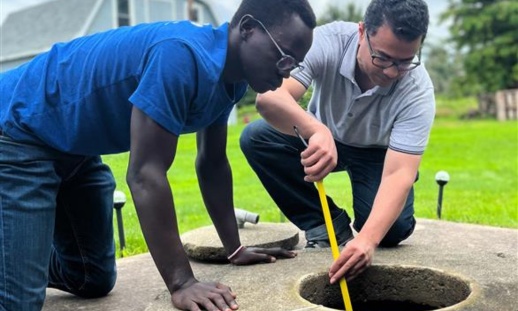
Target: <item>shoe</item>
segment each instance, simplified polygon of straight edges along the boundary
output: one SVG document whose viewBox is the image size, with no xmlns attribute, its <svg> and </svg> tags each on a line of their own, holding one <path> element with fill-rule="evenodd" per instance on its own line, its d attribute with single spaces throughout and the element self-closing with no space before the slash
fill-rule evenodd
<svg viewBox="0 0 518 311">
<path fill-rule="evenodd" d="M 306 246 L 303 248 L 308 249 L 312 249 L 329 248 L 330 246 L 330 244 L 328 240 L 322 240 L 318 241 L 307 241 Z"/>
<path fill-rule="evenodd" d="M 307 241 L 306 246 L 303 248 L 308 249 L 313 249 L 330 248 L 330 244 L 329 240 L 319 240 L 317 241 Z M 353 237 L 350 237 L 345 241 L 339 244 L 339 248 L 341 248 L 346 245 L 349 241 L 353 239 Z"/>
<path fill-rule="evenodd" d="M 329 240 L 308 240 L 306 244 L 305 249 L 313 249 L 330 248 L 330 244 Z M 345 246 L 348 242 L 354 238 L 353 231 L 350 229 L 345 232 L 345 237 L 341 238 L 342 237 L 337 237 L 337 242 L 339 247 L 341 247 Z"/>
</svg>

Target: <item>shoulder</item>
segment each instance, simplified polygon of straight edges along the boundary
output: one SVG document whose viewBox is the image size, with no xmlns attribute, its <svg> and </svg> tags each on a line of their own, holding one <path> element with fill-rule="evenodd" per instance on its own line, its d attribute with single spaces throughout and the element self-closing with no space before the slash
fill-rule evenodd
<svg viewBox="0 0 518 311">
<path fill-rule="evenodd" d="M 200 49 L 202 50 L 226 48 L 226 44 L 228 40 L 228 24 L 224 24 L 216 28 L 209 24 L 200 25 L 187 21 L 180 21 L 176 22 L 169 22 L 157 23 L 151 27 L 156 28 L 157 36 L 156 41 L 165 40 L 174 40 L 180 42 L 195 49 Z"/>
<path fill-rule="evenodd" d="M 358 24 L 349 22 L 337 21 L 319 26 L 315 29 L 312 46 L 306 57 L 306 65 L 313 65 L 315 68 L 315 73 L 322 71 L 321 66 L 339 66 L 347 53 L 354 53 L 357 46 L 358 38 Z"/>
<path fill-rule="evenodd" d="M 202 50 L 226 48 L 226 46 L 228 39 L 228 24 L 226 23 L 218 27 L 214 27 L 209 24 L 200 25 L 188 21 L 184 21 L 178 24 L 178 29 L 175 29 L 175 37 L 182 40 L 187 44 L 197 48 L 201 48 Z"/>
<path fill-rule="evenodd" d="M 210 25 L 199 25 L 189 22 L 183 22 L 169 23 L 171 24 L 166 26 L 169 30 L 169 35 L 157 42 L 153 48 L 155 50 L 162 50 L 166 52 L 168 56 L 163 58 L 171 62 L 175 62 L 182 57 L 182 52 L 184 57 L 188 57 L 192 62 L 196 63 L 196 68 L 201 77 L 217 81 L 224 66 L 227 51 L 228 33 L 228 25 L 224 24 L 216 29 Z"/>
<path fill-rule="evenodd" d="M 344 53 L 351 47 L 356 47 L 358 28 L 358 24 L 349 22 L 337 21 L 319 26 L 315 29 L 312 47 L 313 51 L 318 51 L 327 57 L 325 58 L 332 58 L 341 59 Z"/>
<path fill-rule="evenodd" d="M 420 65 L 415 70 L 409 71 L 401 81 L 398 87 L 399 91 L 403 93 L 421 93 L 427 91 L 433 93 L 433 84 L 431 79 L 424 65 Z"/>
<path fill-rule="evenodd" d="M 420 114 L 427 115 L 431 118 L 433 118 L 433 114 L 435 110 L 435 102 L 434 87 L 429 75 L 424 66 L 421 66 L 407 73 L 405 77 L 399 81 L 392 94 L 392 98 L 395 99 L 401 109 L 411 111 L 417 112 Z"/>
<path fill-rule="evenodd" d="M 216 28 L 209 24 L 199 25 L 188 22 L 187 26 L 190 32 L 186 32 L 180 35 L 178 39 L 190 48 L 198 63 L 203 68 L 198 68 L 207 71 L 208 75 L 213 75 L 217 79 L 223 69 L 226 57 L 228 45 L 228 23 L 225 23 Z"/>
<path fill-rule="evenodd" d="M 314 35 L 315 38 L 325 38 L 329 40 L 335 40 L 342 41 L 347 40 L 358 32 L 358 23 L 339 21 L 335 21 L 330 23 L 319 26 L 315 28 Z"/>
</svg>

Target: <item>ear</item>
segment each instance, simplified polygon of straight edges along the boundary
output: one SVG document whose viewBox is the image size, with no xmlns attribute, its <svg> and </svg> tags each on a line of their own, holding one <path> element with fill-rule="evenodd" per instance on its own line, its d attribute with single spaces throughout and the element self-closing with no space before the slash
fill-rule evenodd
<svg viewBox="0 0 518 311">
<path fill-rule="evenodd" d="M 240 36 L 246 41 L 251 35 L 255 26 L 255 24 L 252 16 L 248 14 L 245 14 L 241 19 L 239 23 L 239 28 Z"/>
<path fill-rule="evenodd" d="M 366 28 L 365 30 L 365 26 L 364 22 L 359 22 L 358 24 L 359 38 L 359 42 L 360 42 L 364 39 Z"/>
</svg>

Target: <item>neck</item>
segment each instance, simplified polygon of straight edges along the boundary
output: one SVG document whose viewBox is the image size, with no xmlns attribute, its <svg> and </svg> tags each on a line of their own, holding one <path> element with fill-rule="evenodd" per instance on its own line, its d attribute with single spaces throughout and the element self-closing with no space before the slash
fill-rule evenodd
<svg viewBox="0 0 518 311">
<path fill-rule="evenodd" d="M 362 71 L 358 62 L 357 61 L 355 68 L 355 79 L 362 92 L 362 93 L 374 87 L 374 85 L 368 76 Z"/>
<path fill-rule="evenodd" d="M 223 81 L 226 83 L 235 83 L 243 80 L 243 74 L 240 65 L 241 61 L 239 55 L 239 37 L 238 28 L 228 29 L 228 38 L 227 53 L 226 57 L 225 64 L 222 75 Z"/>
</svg>

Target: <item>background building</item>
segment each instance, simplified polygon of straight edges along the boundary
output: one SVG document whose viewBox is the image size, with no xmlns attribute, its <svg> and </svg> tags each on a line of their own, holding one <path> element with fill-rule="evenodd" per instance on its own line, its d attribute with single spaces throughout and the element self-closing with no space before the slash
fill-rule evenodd
<svg viewBox="0 0 518 311">
<path fill-rule="evenodd" d="M 75 38 L 122 26 L 165 20 L 180 20 L 190 18 L 197 23 L 209 23 L 217 25 L 229 15 L 228 10 L 220 5 L 214 10 L 216 0 L 209 1 L 189 0 L 54 0 L 40 3 L 8 14 L 0 29 L 0 72 L 8 70 L 28 61 L 37 55 L 48 50 L 54 43 L 69 41 Z M 189 8 L 191 8 L 191 14 L 189 17 Z"/>
</svg>

